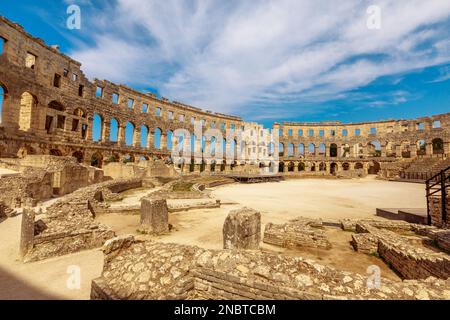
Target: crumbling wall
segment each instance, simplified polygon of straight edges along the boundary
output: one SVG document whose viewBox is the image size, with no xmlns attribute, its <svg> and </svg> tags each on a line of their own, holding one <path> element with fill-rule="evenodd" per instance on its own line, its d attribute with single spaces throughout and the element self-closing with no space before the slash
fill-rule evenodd
<svg viewBox="0 0 450 320">
<path fill-rule="evenodd" d="M 434 226 L 442 228 L 450 228 L 450 196 L 447 196 L 446 200 L 446 204 L 447 214 L 446 220 L 443 220 L 442 213 L 442 198 L 437 196 L 429 196 L 427 202 L 428 200 L 428 205 L 429 213 L 431 217 L 431 224 Z"/>
<path fill-rule="evenodd" d="M 125 236 L 107 242 L 104 247 L 105 261 L 102 276 L 92 282 L 91 299 L 98 299 L 272 299 L 450 299 L 449 280 L 434 279 L 411 281 L 392 281 L 381 277 L 380 288 L 369 288 L 367 285 L 368 277 L 356 273 L 340 271 L 303 258 L 258 251 L 214 250 L 206 250 L 196 247 L 147 241 L 143 242 L 133 240 L 132 236 Z"/>
</svg>

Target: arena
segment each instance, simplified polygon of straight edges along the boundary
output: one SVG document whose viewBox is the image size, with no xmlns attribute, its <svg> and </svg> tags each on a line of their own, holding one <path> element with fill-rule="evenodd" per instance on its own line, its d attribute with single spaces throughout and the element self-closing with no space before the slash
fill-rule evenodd
<svg viewBox="0 0 450 320">
<path fill-rule="evenodd" d="M 450 299 L 450 244 L 448 187 L 450 180 L 450 113 L 417 118 L 358 123 L 324 122 L 280 122 L 269 128 L 236 116 L 212 112 L 104 80 L 86 78 L 78 62 L 26 32 L 20 25 L 0 17 L 0 193 L 0 298 L 5 299 L 444 299 Z"/>
</svg>

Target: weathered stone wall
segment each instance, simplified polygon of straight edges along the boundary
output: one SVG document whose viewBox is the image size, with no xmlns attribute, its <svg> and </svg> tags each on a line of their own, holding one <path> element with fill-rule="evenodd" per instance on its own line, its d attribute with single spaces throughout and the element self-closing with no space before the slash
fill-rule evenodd
<svg viewBox="0 0 450 320">
<path fill-rule="evenodd" d="M 230 212 L 225 220 L 223 227 L 223 245 L 224 249 L 245 249 L 254 250 L 258 249 L 261 238 L 261 215 L 258 211 L 245 207 Z"/>
<path fill-rule="evenodd" d="M 196 247 L 147 241 L 145 242 L 134 241 L 131 236 L 111 240 L 104 246 L 105 260 L 102 276 L 92 282 L 91 299 L 267 299 L 450 299 L 449 280 L 434 279 L 410 281 L 393 281 L 382 278 L 380 289 L 369 289 L 367 285 L 367 277 L 356 273 L 340 271 L 306 259 L 258 251 L 206 250 Z"/>
<path fill-rule="evenodd" d="M 447 216 L 446 220 L 443 220 L 442 211 L 442 198 L 437 196 L 430 196 L 432 197 L 428 197 L 428 203 L 429 213 L 431 217 L 431 224 L 434 226 L 442 228 L 450 228 L 450 197 L 448 196 L 447 195 L 446 202 Z"/>
<path fill-rule="evenodd" d="M 322 221 L 320 220 L 301 218 L 296 219 L 292 220 L 285 224 L 274 224 L 270 223 L 266 224 L 265 228 L 263 241 L 266 243 L 279 246 L 286 248 L 309 247 L 316 247 L 330 249 L 332 244 L 328 240 L 325 233 L 322 229 L 323 228 Z"/>
</svg>

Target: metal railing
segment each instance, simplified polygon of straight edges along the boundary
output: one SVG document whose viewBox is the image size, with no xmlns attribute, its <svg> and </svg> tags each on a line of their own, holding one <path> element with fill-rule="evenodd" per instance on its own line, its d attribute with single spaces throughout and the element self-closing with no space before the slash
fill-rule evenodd
<svg viewBox="0 0 450 320">
<path fill-rule="evenodd" d="M 427 206 L 428 224 L 431 225 L 431 220 L 430 207 L 429 205 L 431 197 L 440 195 L 441 199 L 441 213 L 443 222 L 447 221 L 447 202 L 448 192 L 447 190 L 450 186 L 450 167 L 445 168 L 447 169 L 442 170 L 427 180 L 426 181 L 426 188 Z"/>
</svg>

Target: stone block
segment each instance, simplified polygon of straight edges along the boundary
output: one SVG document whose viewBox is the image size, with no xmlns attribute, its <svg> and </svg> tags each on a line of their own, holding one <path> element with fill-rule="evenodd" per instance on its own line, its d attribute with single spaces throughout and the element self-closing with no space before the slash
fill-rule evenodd
<svg viewBox="0 0 450 320">
<path fill-rule="evenodd" d="M 261 216 L 259 212 L 248 208 L 244 208 L 236 210 L 230 212 L 225 221 L 223 228 L 223 241 L 225 249 L 251 249 L 253 250 L 258 249 L 261 237 Z"/>
<path fill-rule="evenodd" d="M 159 234 L 164 233 L 169 231 L 168 214 L 168 210 L 167 203 L 166 199 L 143 198 L 141 201 L 141 224 L 140 231 L 146 233 Z"/>
</svg>

